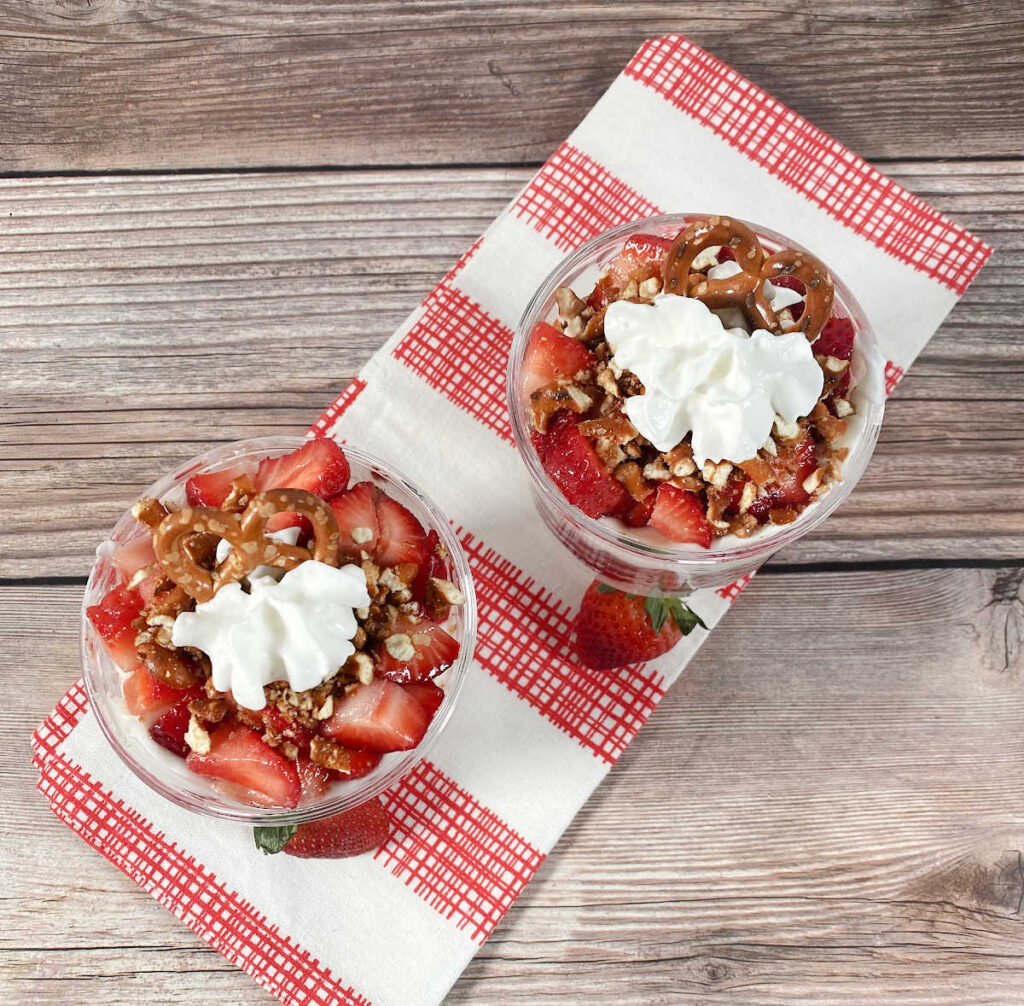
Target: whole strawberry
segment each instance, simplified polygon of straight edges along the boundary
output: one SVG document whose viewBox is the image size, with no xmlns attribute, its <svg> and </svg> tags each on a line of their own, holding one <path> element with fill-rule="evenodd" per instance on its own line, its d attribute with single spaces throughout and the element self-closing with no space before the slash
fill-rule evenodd
<svg viewBox="0 0 1024 1006">
<path fill-rule="evenodd" d="M 698 625 L 706 628 L 705 623 L 678 598 L 648 598 L 620 591 L 595 580 L 587 590 L 574 624 L 578 660 L 585 665 L 596 670 L 612 669 L 649 660 L 671 649 L 683 635 L 687 635 Z"/>
<path fill-rule="evenodd" d="M 279 827 L 256 827 L 253 832 L 256 846 L 266 854 L 274 854 L 281 851 L 298 858 L 346 858 L 377 850 L 386 840 L 390 831 L 390 821 L 382 803 L 376 799 L 319 821 Z"/>
</svg>

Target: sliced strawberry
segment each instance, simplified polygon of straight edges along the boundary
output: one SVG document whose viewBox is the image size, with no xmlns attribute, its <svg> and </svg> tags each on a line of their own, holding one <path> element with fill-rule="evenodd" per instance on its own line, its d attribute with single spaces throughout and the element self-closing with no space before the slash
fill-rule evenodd
<svg viewBox="0 0 1024 1006">
<path fill-rule="evenodd" d="M 450 565 L 443 555 L 439 537 L 436 531 L 430 530 L 427 534 L 423 546 L 424 558 L 420 565 L 417 575 L 410 586 L 414 599 L 423 602 L 425 598 L 426 582 L 428 578 L 448 579 L 450 575 Z"/>
<path fill-rule="evenodd" d="M 652 491 L 643 499 L 634 503 L 630 510 L 622 517 L 627 525 L 634 527 L 646 526 L 649 522 L 655 505 L 657 494 Z"/>
<path fill-rule="evenodd" d="M 777 456 L 769 459 L 776 478 L 765 486 L 772 506 L 789 506 L 803 504 L 809 501 L 810 495 L 803 487 L 802 483 L 817 467 L 816 449 L 813 438 L 807 433 L 797 442 L 785 441 L 779 442 Z"/>
<path fill-rule="evenodd" d="M 852 321 L 848 318 L 841 318 L 833 316 L 824 326 L 819 336 L 812 345 L 814 353 L 821 356 L 830 356 L 845 360 L 850 360 L 852 356 L 855 337 L 855 331 Z"/>
<path fill-rule="evenodd" d="M 191 717 L 189 704 L 192 700 L 203 697 L 203 688 L 197 685 L 184 692 L 174 690 L 179 697 L 174 705 L 160 716 L 150 727 L 149 734 L 156 743 L 180 757 L 185 758 L 190 750 L 185 740 Z"/>
<path fill-rule="evenodd" d="M 677 598 L 647 598 L 621 592 L 594 580 L 585 594 L 574 625 L 578 658 L 585 666 L 599 670 L 612 669 L 649 660 L 670 649 L 697 625 L 704 625 L 701 619 Z"/>
<path fill-rule="evenodd" d="M 277 512 L 270 516 L 265 525 L 266 533 L 284 530 L 293 527 L 299 527 L 299 535 L 297 539 L 297 544 L 305 546 L 313 539 L 313 528 L 310 519 L 302 514 L 291 512 Z"/>
<path fill-rule="evenodd" d="M 412 749 L 423 739 L 436 710 L 426 702 L 427 685 L 402 686 L 383 678 L 377 678 L 368 685 L 359 685 L 335 706 L 335 712 L 321 727 L 323 734 L 345 746 L 367 751 L 385 752 Z M 431 696 L 438 692 L 443 699 L 443 691 L 430 684 Z"/>
<path fill-rule="evenodd" d="M 429 621 L 414 622 L 407 617 L 401 617 L 392 624 L 391 635 L 403 634 L 408 636 L 415 652 L 411 658 L 401 659 L 394 656 L 389 652 L 384 643 L 378 644 L 375 653 L 378 670 L 385 678 L 402 684 L 427 681 L 435 677 L 452 665 L 459 653 L 459 643 L 439 625 Z"/>
<path fill-rule="evenodd" d="M 632 499 L 621 484 L 607 470 L 588 441 L 577 429 L 577 417 L 565 412 L 558 412 L 551 421 L 546 434 L 532 433 L 532 440 L 545 470 L 570 502 L 591 517 L 624 513 L 632 506 Z"/>
<path fill-rule="evenodd" d="M 151 536 L 146 535 L 120 546 L 111 557 L 111 561 L 125 583 L 129 582 L 138 571 L 157 562 Z"/>
<path fill-rule="evenodd" d="M 642 233 L 629 236 L 623 248 L 609 266 L 607 273 L 619 289 L 626 286 L 630 279 L 635 279 L 639 282 L 659 272 L 665 257 L 672 243 L 671 239 Z"/>
<path fill-rule="evenodd" d="M 102 638 L 109 655 L 123 670 L 132 671 L 139 665 L 134 642 L 136 633 L 131 624 L 141 613 L 143 600 L 139 593 L 123 586 L 118 586 L 109 591 L 98 604 L 87 608 L 86 615 Z"/>
<path fill-rule="evenodd" d="M 301 754 L 296 758 L 296 766 L 301 788 L 301 802 L 305 803 L 314 802 L 325 794 L 333 777 L 330 770 Z"/>
<path fill-rule="evenodd" d="M 221 507 L 231 491 L 233 481 L 249 473 L 240 465 L 237 465 L 217 471 L 193 475 L 186 481 L 186 496 L 189 506 L 202 506 Z"/>
<path fill-rule="evenodd" d="M 654 508 L 649 521 L 650 525 L 675 542 L 698 544 L 706 548 L 710 546 L 712 538 L 712 531 L 701 502 L 695 494 L 667 484 L 661 484 L 658 489 Z"/>
<path fill-rule="evenodd" d="M 173 688 L 153 677 L 146 668 L 139 666 L 123 683 L 123 694 L 126 706 L 129 712 L 140 719 L 149 727 L 180 702 L 187 692 Z"/>
<path fill-rule="evenodd" d="M 582 343 L 565 335 L 554 326 L 546 322 L 540 322 L 535 325 L 525 352 L 523 367 L 524 371 L 523 385 L 524 395 L 529 396 L 540 387 L 559 380 L 574 378 L 577 373 L 590 370 L 595 362 L 595 357 Z"/>
<path fill-rule="evenodd" d="M 386 841 L 390 833 L 390 819 L 379 798 L 327 818 L 294 826 L 294 831 L 281 847 L 279 829 L 256 829 L 256 844 L 265 852 L 283 851 L 285 854 L 301 858 L 324 858 L 337 859 L 353 857 L 376 850 Z M 265 840 L 262 833 L 269 834 L 270 841 Z"/>
<path fill-rule="evenodd" d="M 211 750 L 203 756 L 191 751 L 186 758 L 186 766 L 196 774 L 223 781 L 231 787 L 230 792 L 236 799 L 258 806 L 291 808 L 297 806 L 301 793 L 301 785 L 296 765 L 262 740 L 258 732 L 240 724 L 227 722 L 210 733 Z"/>
<path fill-rule="evenodd" d="M 349 464 L 340 446 L 331 438 L 317 438 L 308 441 L 295 451 L 278 458 L 267 458 L 260 462 L 255 479 L 257 489 L 261 491 L 280 488 L 292 488 L 305 490 L 328 500 L 346 489 L 350 474 Z"/>
<path fill-rule="evenodd" d="M 727 261 L 736 261 L 736 257 L 734 251 L 728 246 L 724 245 L 719 248 L 716 256 L 718 264 L 721 264 Z"/>
<path fill-rule="evenodd" d="M 427 534 L 415 516 L 399 502 L 382 492 L 378 496 L 376 502 L 377 514 L 380 530 L 380 537 L 374 553 L 377 562 L 384 567 L 407 563 L 422 563 L 427 555 Z"/>
<path fill-rule="evenodd" d="M 377 499 L 383 493 L 370 482 L 361 482 L 331 500 L 331 506 L 339 525 L 341 556 L 358 560 L 361 550 L 374 555 L 380 538 L 380 524 L 377 513 Z"/>
</svg>

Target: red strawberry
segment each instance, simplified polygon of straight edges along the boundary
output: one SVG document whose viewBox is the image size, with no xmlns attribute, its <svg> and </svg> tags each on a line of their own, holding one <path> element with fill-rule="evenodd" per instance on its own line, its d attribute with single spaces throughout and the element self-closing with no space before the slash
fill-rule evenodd
<svg viewBox="0 0 1024 1006">
<path fill-rule="evenodd" d="M 632 507 L 623 517 L 626 524 L 633 527 L 646 526 L 650 522 L 657 496 L 656 492 L 652 491 L 643 499 L 634 503 Z"/>
<path fill-rule="evenodd" d="M 416 655 L 408 659 L 399 659 L 390 654 L 384 643 L 378 644 L 375 655 L 378 669 L 384 677 L 401 684 L 427 681 L 435 677 L 452 665 L 459 653 L 459 643 L 439 625 L 429 621 L 412 622 L 408 617 L 401 617 L 393 623 L 390 634 L 406 634 L 410 640 Z"/>
<path fill-rule="evenodd" d="M 317 438 L 308 441 L 301 447 L 287 455 L 277 458 L 266 458 L 259 465 L 255 478 L 256 486 L 260 491 L 279 488 L 292 488 L 305 490 L 328 500 L 346 489 L 350 474 L 349 464 L 340 446 L 331 438 Z"/>
<path fill-rule="evenodd" d="M 447 580 L 450 576 L 450 567 L 443 555 L 439 537 L 436 531 L 431 530 L 427 533 L 423 546 L 424 558 L 410 588 L 415 599 L 421 602 L 425 600 L 426 579 L 433 577 Z"/>
<path fill-rule="evenodd" d="M 175 704 L 158 718 L 149 729 L 149 734 L 155 742 L 180 757 L 185 758 L 190 750 L 184 739 L 191 719 L 189 704 L 193 699 L 202 697 L 203 689 L 198 685 L 184 692 L 174 690 L 179 697 Z"/>
<path fill-rule="evenodd" d="M 607 273 L 619 289 L 624 288 L 632 277 L 640 281 L 659 272 L 665 257 L 672 243 L 671 239 L 642 233 L 629 236 L 623 248 L 609 266 Z"/>
<path fill-rule="evenodd" d="M 716 255 L 718 265 L 728 261 L 736 261 L 736 256 L 732 249 L 728 246 L 722 245 Z"/>
<path fill-rule="evenodd" d="M 683 635 L 687 635 L 698 624 L 706 627 L 700 618 L 677 598 L 646 598 L 622 592 L 594 580 L 585 594 L 574 625 L 578 658 L 584 665 L 597 670 L 612 669 L 652 659 L 673 647 Z"/>
<path fill-rule="evenodd" d="M 240 724 L 228 723 L 216 728 L 210 735 L 211 749 L 205 756 L 190 751 L 186 759 L 186 766 L 197 774 L 215 779 L 227 784 L 223 790 L 236 799 L 258 806 L 291 808 L 297 805 L 302 790 L 296 765 L 262 740 L 258 732 Z"/>
<path fill-rule="evenodd" d="M 136 634 L 131 623 L 140 616 L 143 603 L 142 597 L 135 591 L 119 585 L 109 591 L 98 604 L 87 608 L 86 615 L 102 638 L 109 655 L 123 670 L 130 671 L 139 665 L 134 642 Z"/>
<path fill-rule="evenodd" d="M 124 682 L 122 686 L 125 703 L 129 712 L 144 722 L 147 727 L 151 726 L 167 712 L 180 702 L 186 692 L 173 688 L 158 680 L 144 667 L 139 666 Z"/>
<path fill-rule="evenodd" d="M 390 820 L 380 800 L 375 799 L 319 821 L 274 828 L 255 828 L 254 836 L 257 847 L 268 855 L 283 851 L 289 855 L 302 858 L 346 858 L 377 850 L 387 839 L 390 832 Z"/>
<path fill-rule="evenodd" d="M 839 359 L 849 360 L 852 356 L 855 335 L 855 331 L 852 321 L 847 318 L 840 318 L 833 316 L 824 326 L 819 336 L 811 346 L 816 355 L 835 357 Z"/>
<path fill-rule="evenodd" d="M 407 563 L 422 563 L 427 553 L 427 534 L 415 516 L 399 502 L 382 492 L 376 499 L 377 514 L 380 530 L 380 538 L 374 554 L 377 562 L 384 567 Z"/>
<path fill-rule="evenodd" d="M 119 547 L 111 557 L 111 561 L 126 584 L 136 573 L 157 561 L 151 538 L 148 534 L 131 541 Z"/>
<path fill-rule="evenodd" d="M 621 484 L 608 472 L 587 440 L 577 429 L 577 417 L 566 412 L 558 412 L 551 421 L 546 434 L 532 433 L 532 440 L 545 470 L 570 502 L 591 517 L 623 513 L 632 506 L 632 499 Z"/>
<path fill-rule="evenodd" d="M 583 344 L 565 335 L 548 322 L 540 322 L 534 327 L 525 353 L 523 387 L 524 395 L 529 396 L 540 387 L 561 379 L 570 379 L 579 372 L 591 370 L 595 362 L 595 357 Z"/>
<path fill-rule="evenodd" d="M 314 802 L 324 795 L 333 777 L 330 770 L 299 753 L 296 762 L 296 767 L 299 778 L 301 790 L 301 802 L 305 803 Z"/>
<path fill-rule="evenodd" d="M 190 477 L 186 483 L 186 493 L 187 501 L 190 506 L 202 506 L 221 507 L 231 491 L 233 482 L 249 473 L 240 464 L 217 471 L 197 474 Z"/>
<path fill-rule="evenodd" d="M 811 497 L 803 488 L 802 483 L 817 467 L 816 449 L 813 439 L 808 432 L 798 441 L 782 441 L 777 445 L 778 455 L 770 459 L 769 463 L 775 474 L 775 479 L 765 486 L 772 506 L 790 506 L 806 503 Z"/>
<path fill-rule="evenodd" d="M 378 678 L 368 685 L 360 685 L 337 703 L 333 714 L 321 727 L 323 734 L 343 745 L 366 751 L 386 752 L 413 749 L 422 739 L 443 697 L 443 691 L 432 684 L 402 686 L 383 678 Z"/>
<path fill-rule="evenodd" d="M 711 528 L 700 500 L 695 494 L 667 484 L 663 484 L 658 487 L 656 500 L 649 524 L 674 542 L 698 544 L 706 548 L 710 546 L 712 538 Z"/>
<path fill-rule="evenodd" d="M 380 525 L 377 513 L 377 498 L 382 495 L 380 490 L 370 482 L 361 482 L 331 500 L 331 506 L 339 525 L 340 535 L 340 552 L 345 558 L 358 559 L 361 551 L 374 555 L 380 536 Z M 370 531 L 370 537 L 364 541 L 364 530 Z M 353 531 L 359 539 L 358 543 L 353 536 Z"/>
<path fill-rule="evenodd" d="M 269 516 L 264 528 L 268 532 L 280 531 L 293 527 L 299 527 L 299 533 L 296 544 L 306 545 L 312 540 L 313 534 L 312 524 L 308 517 L 302 514 L 291 512 L 278 512 Z"/>
</svg>

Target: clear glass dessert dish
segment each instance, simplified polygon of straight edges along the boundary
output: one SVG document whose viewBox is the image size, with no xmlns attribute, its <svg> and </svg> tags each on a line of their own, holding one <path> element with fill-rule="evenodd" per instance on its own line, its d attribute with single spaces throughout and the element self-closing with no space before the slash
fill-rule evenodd
<svg viewBox="0 0 1024 1006">
<path fill-rule="evenodd" d="M 684 596 L 695 589 L 723 586 L 758 568 L 769 556 L 807 534 L 840 506 L 853 489 L 868 464 L 881 427 L 884 404 L 884 362 L 868 318 L 848 288 L 834 275 L 833 317 L 849 318 L 855 329 L 854 351 L 849 364 L 850 390 L 847 396 L 856 409 L 838 446 L 848 449 L 839 481 L 803 509 L 791 524 L 765 524 L 744 539 L 728 534 L 714 539 L 709 547 L 671 542 L 645 528 L 631 528 L 615 517 L 590 517 L 568 499 L 546 470 L 531 440 L 530 401 L 524 390 L 526 353 L 535 325 L 557 319 L 556 289 L 567 287 L 584 298 L 634 234 L 669 239 L 708 214 L 670 214 L 634 221 L 606 232 L 584 244 L 555 268 L 533 296 L 519 323 L 510 354 L 507 391 L 515 442 L 529 475 L 532 493 L 541 518 L 562 543 L 609 585 L 644 596 Z M 755 233 L 768 256 L 784 248 L 811 254 L 794 241 L 770 229 L 739 220 Z M 827 248 L 818 257 L 828 266 Z"/>
<path fill-rule="evenodd" d="M 476 606 L 469 567 L 458 540 L 444 515 L 421 491 L 391 467 L 348 445 L 344 449 L 354 482 L 370 481 L 412 513 L 426 532 L 434 532 L 448 555 L 449 577 L 466 601 L 451 608 L 445 628 L 459 643 L 458 655 L 435 681 L 445 693 L 421 741 L 413 749 L 384 754 L 377 767 L 362 777 L 332 781 L 321 796 L 290 809 L 247 805 L 219 791 L 213 780 L 188 770 L 183 759 L 153 742 L 145 725 L 127 710 L 122 685 L 129 675 L 116 664 L 86 612 L 122 581 L 111 559 L 116 550 L 146 538 L 148 529 L 127 511 L 100 546 L 84 594 L 81 639 L 82 666 L 90 703 L 104 735 L 122 761 L 147 787 L 181 807 L 214 818 L 253 825 L 297 824 L 327 817 L 371 800 L 404 776 L 429 752 L 451 717 L 472 660 L 476 630 Z M 250 439 L 216 447 L 186 462 L 139 494 L 177 506 L 186 505 L 185 484 L 191 476 L 239 466 L 255 468 L 260 459 L 283 457 L 308 442 L 304 438 L 279 436 Z"/>
</svg>

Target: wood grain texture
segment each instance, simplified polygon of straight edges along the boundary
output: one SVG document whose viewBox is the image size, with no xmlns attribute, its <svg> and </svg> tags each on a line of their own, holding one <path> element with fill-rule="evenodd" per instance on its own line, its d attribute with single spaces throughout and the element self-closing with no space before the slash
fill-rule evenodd
<svg viewBox="0 0 1024 1006">
<path fill-rule="evenodd" d="M 1020 777 L 1024 724 L 1024 589 L 1021 568 L 763 575 L 755 580 L 588 804 L 449 996 L 450 1004 L 579 1003 L 613 1006 L 690 1003 L 780 1006 L 849 1002 L 927 1006 L 1024 1003 L 1024 807 Z M 0 928 L 0 1003 L 45 1005 L 273 1001 L 50 817 L 25 756 L 4 762 L 7 831 L 0 852 L 6 925 Z M 38 672 L 32 689 L 12 688 L 0 715 L 0 737 L 8 750 L 26 750 L 26 726 L 45 714 L 76 673 L 76 587 L 1 587 L 0 606 L 8 669 L 30 665 Z M 808 627 L 795 648 L 792 625 Z"/>
<path fill-rule="evenodd" d="M 842 0 L 778 0 L 768 6 L 756 0 L 611 3 L 551 2 L 338 2 L 323 0 L 287 3 L 90 0 L 3 1 L 0 5 L 0 105 L 4 109 L 0 169 L 13 172 L 85 169 L 538 162 L 569 133 L 646 37 L 683 32 L 867 158 L 1021 155 L 1024 150 L 1024 97 L 1018 74 L 1024 38 L 1024 20 L 1018 0 L 908 0 L 899 4 Z"/>
<path fill-rule="evenodd" d="M 0 577 L 85 575 L 95 546 L 137 494 L 165 470 L 211 443 L 266 433 L 302 432 L 530 175 L 526 168 L 219 176 L 7 181 L 0 183 L 0 343 L 4 348 L 5 393 L 0 404 L 0 506 L 7 516 L 0 544 Z M 788 563 L 864 559 L 1002 559 L 1024 555 L 1022 388 L 1024 334 L 1019 309 L 1024 248 L 1024 167 L 1016 161 L 985 164 L 891 164 L 891 173 L 992 243 L 998 252 L 929 346 L 891 402 L 877 455 L 853 498 L 817 532 L 786 552 Z"/>
</svg>

